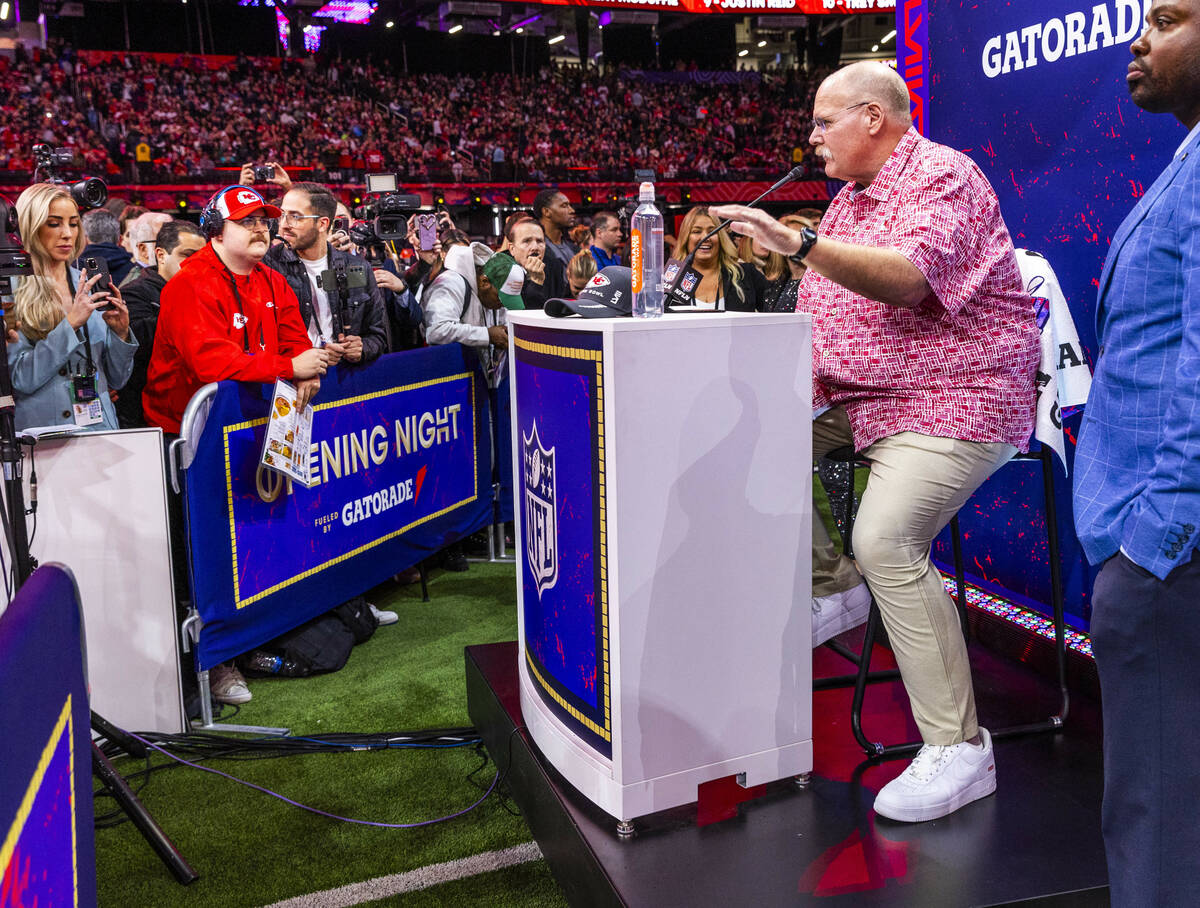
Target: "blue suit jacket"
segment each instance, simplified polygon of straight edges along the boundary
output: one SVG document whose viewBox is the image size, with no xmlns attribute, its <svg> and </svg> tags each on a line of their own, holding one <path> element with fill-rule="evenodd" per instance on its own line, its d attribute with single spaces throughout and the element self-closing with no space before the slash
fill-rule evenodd
<svg viewBox="0 0 1200 908">
<path fill-rule="evenodd" d="M 1175 567 L 1188 561 L 1197 544 L 1200 525 L 1200 139 L 1193 138 L 1144 195 L 1113 237 L 1100 280 L 1097 313 L 1097 334 L 1101 348 L 1076 451 L 1074 491 L 1076 532 L 1090 562 L 1098 565 L 1121 549 L 1135 563 L 1162 579 Z"/>
</svg>

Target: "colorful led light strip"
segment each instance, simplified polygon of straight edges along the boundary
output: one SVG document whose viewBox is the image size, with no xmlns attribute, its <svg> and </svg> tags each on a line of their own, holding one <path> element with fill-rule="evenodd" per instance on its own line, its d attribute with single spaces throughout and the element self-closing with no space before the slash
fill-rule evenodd
<svg viewBox="0 0 1200 908">
<path fill-rule="evenodd" d="M 1051 641 L 1055 641 L 1055 629 L 1053 621 L 1036 612 L 1022 607 L 967 583 L 966 596 L 968 604 Z M 1065 643 L 1067 647 L 1089 658 L 1093 658 L 1090 636 L 1065 625 Z M 953 576 L 943 575 L 943 582 L 949 596 L 956 597 L 956 582 Z"/>
</svg>

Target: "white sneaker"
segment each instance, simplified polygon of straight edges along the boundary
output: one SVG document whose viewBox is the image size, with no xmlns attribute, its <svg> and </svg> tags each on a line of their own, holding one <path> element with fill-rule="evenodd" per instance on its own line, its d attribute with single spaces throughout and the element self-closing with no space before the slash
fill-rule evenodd
<svg viewBox="0 0 1200 908">
<path fill-rule="evenodd" d="M 874 801 L 875 813 L 890 819 L 905 822 L 919 822 L 942 817 L 973 801 L 991 794 L 997 789 L 991 736 L 986 729 L 980 728 L 981 745 L 974 745 L 965 742 L 951 746 L 925 745 L 902 774 L 883 787 Z"/>
<path fill-rule="evenodd" d="M 377 609 L 374 605 L 368 603 L 370 610 L 376 619 L 379 626 L 384 626 L 393 624 L 398 621 L 398 614 L 394 611 Z"/>
<path fill-rule="evenodd" d="M 821 597 L 813 597 L 812 602 L 812 644 L 814 648 L 839 634 L 865 623 L 868 617 L 871 603 L 871 594 L 865 582 L 861 582 L 856 586 L 847 590 Z"/>
<path fill-rule="evenodd" d="M 232 663 L 218 665 L 209 670 L 209 682 L 211 695 L 214 700 L 221 703 L 236 705 L 248 702 L 253 698 L 244 677 Z"/>
</svg>

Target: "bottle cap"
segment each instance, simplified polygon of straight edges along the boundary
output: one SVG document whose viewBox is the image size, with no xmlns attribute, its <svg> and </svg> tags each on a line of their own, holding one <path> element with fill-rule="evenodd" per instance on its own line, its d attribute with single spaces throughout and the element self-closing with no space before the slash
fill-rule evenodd
<svg viewBox="0 0 1200 908">
<path fill-rule="evenodd" d="M 639 188 L 639 201 L 644 202 L 653 202 L 655 199 L 655 192 L 653 183 L 649 182 L 642 182 Z"/>
</svg>

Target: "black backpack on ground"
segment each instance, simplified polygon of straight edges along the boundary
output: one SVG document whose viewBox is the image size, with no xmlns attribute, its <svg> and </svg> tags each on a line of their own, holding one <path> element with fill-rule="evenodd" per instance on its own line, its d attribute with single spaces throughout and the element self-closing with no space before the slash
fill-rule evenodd
<svg viewBox="0 0 1200 908">
<path fill-rule="evenodd" d="M 336 671 L 345 665 L 354 646 L 370 638 L 377 626 L 377 621 L 363 597 L 357 596 L 300 626 L 277 637 L 256 650 L 239 658 L 238 663 L 244 673 L 251 676 L 299 677 Z"/>
</svg>

